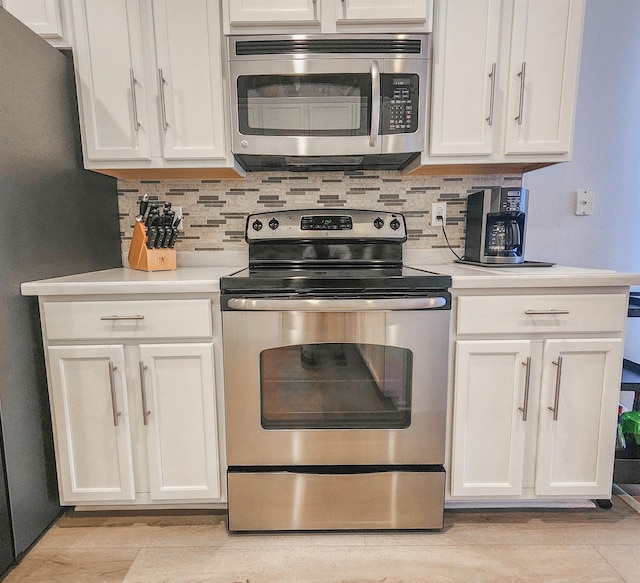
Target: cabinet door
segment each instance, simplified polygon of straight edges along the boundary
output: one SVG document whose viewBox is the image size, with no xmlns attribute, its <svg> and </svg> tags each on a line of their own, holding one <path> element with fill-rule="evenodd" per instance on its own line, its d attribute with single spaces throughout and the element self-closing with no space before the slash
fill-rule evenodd
<svg viewBox="0 0 640 583">
<path fill-rule="evenodd" d="M 488 155 L 492 153 L 494 127 L 499 114 L 495 107 L 497 85 L 500 23 L 502 0 L 442 0 L 436 4 L 433 62 L 430 155 Z"/>
<path fill-rule="evenodd" d="M 425 22 L 430 19 L 430 14 L 432 10 L 432 0 L 396 0 L 392 2 L 388 0 L 334 0 L 336 4 L 336 12 L 338 20 L 369 22 L 376 21 L 412 21 Z"/>
<path fill-rule="evenodd" d="M 75 47 L 74 55 L 76 60 L 79 104 L 86 160 L 146 160 L 150 158 L 149 139 L 149 119 L 147 114 L 145 93 L 147 85 L 144 75 L 138 0 L 72 0 Z"/>
<path fill-rule="evenodd" d="M 451 495 L 457 496 L 519 495 L 522 488 L 523 466 L 530 364 L 530 341 L 456 341 L 456 348 L 451 475 Z"/>
<path fill-rule="evenodd" d="M 218 2 L 211 0 L 159 0 L 152 3 L 157 57 L 157 102 L 163 139 L 163 155 L 165 159 L 183 159 L 224 158 L 224 116 L 222 86 L 222 51 Z"/>
<path fill-rule="evenodd" d="M 579 495 L 609 498 L 611 494 L 617 415 L 617 408 L 622 366 L 622 339 L 591 340 L 587 339 L 570 340 L 547 340 L 544 346 L 535 489 L 537 495 Z"/>
<path fill-rule="evenodd" d="M 262 0 L 225 0 L 225 7 L 231 25 L 263 24 L 272 23 L 319 23 L 319 0 L 270 0 L 266 2 Z"/>
<path fill-rule="evenodd" d="M 564 154 L 570 151 L 575 106 L 576 102 L 582 32 L 584 16 L 585 0 L 514 0 L 505 133 L 505 154 Z"/>
<path fill-rule="evenodd" d="M 140 345 L 140 360 L 143 401 L 147 404 L 145 417 L 147 436 L 151 498 L 155 500 L 186 499 L 216 499 L 220 497 L 220 485 L 213 359 L 213 345 L 209 343 L 197 344 L 182 344 Z"/>
<path fill-rule="evenodd" d="M 134 500 L 135 495 L 131 447 L 124 353 L 122 345 L 104 345 L 100 346 L 82 346 L 52 347 L 48 349 L 53 417 L 61 499 L 63 503 L 77 502 Z"/>
<path fill-rule="evenodd" d="M 0 3 L 5 9 L 42 37 L 48 39 L 63 39 L 62 21 L 59 0 L 2 0 Z"/>
</svg>

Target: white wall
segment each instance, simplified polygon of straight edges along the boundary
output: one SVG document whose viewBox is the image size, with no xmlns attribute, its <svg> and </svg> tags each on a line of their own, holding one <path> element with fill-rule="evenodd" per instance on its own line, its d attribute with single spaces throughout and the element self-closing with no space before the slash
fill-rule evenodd
<svg viewBox="0 0 640 583">
<path fill-rule="evenodd" d="M 526 255 L 528 260 L 547 260 L 566 265 L 612 269 L 629 272 L 640 272 L 640 0 L 587 0 L 586 16 L 572 162 L 557 165 L 526 174 L 523 183 L 530 191 Z M 629 320 L 625 356 L 640 363 L 640 318 Z M 583 188 L 594 189 L 593 215 L 575 216 L 575 190 Z"/>
</svg>

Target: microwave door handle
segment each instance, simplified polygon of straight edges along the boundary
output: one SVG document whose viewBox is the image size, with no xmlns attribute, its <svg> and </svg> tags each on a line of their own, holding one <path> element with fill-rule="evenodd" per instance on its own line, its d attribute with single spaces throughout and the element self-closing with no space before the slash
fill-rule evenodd
<svg viewBox="0 0 640 583">
<path fill-rule="evenodd" d="M 376 144 L 379 133 L 381 101 L 380 78 L 380 72 L 378 62 L 372 59 L 370 68 L 372 95 L 371 118 L 371 127 L 369 139 L 369 145 L 373 148 Z"/>
</svg>

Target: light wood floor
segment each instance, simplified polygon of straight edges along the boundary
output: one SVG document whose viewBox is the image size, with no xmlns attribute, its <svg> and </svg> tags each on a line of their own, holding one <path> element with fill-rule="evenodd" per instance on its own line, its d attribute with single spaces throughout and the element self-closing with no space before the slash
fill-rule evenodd
<svg viewBox="0 0 640 583">
<path fill-rule="evenodd" d="M 104 514 L 72 512 L 62 517 L 6 578 L 4 583 L 30 582 L 81 583 L 200 583 L 359 583 L 508 582 L 512 581 L 559 582 L 640 582 L 640 514 L 615 495 L 613 509 L 461 511 L 446 510 L 444 531 L 434 533 L 384 533 L 228 535 L 224 515 L 212 513 Z"/>
</svg>

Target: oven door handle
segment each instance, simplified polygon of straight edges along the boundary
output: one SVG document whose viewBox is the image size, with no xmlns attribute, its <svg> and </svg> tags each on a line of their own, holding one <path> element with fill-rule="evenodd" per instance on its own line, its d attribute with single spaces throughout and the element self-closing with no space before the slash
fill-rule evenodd
<svg viewBox="0 0 640 583">
<path fill-rule="evenodd" d="M 278 298 L 232 298 L 227 301 L 228 309 L 254 311 L 329 311 L 334 312 L 373 311 L 424 310 L 442 308 L 447 305 L 447 298 L 439 296 L 435 297 L 399 298 L 350 298 L 346 299 L 336 298 L 310 298 L 306 299 Z"/>
</svg>

